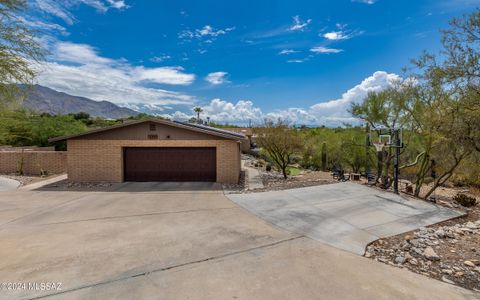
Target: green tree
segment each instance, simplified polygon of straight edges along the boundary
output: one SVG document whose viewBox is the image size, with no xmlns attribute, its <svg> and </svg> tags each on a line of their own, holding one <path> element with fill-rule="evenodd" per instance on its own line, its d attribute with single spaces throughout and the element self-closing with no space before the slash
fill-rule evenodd
<svg viewBox="0 0 480 300">
<path fill-rule="evenodd" d="M 42 60 L 44 56 L 44 51 L 36 39 L 35 34 L 25 23 L 19 15 L 27 9 L 27 1 L 23 0 L 0 0 L 0 100 L 0 108 L 8 108 L 15 104 L 15 100 L 19 98 L 20 90 L 17 84 L 31 84 L 36 73 L 31 65 Z"/>
<path fill-rule="evenodd" d="M 264 127 L 257 130 L 258 137 L 257 140 L 258 145 L 267 153 L 268 157 L 272 162 L 282 173 L 285 179 L 288 177 L 287 168 L 292 162 L 293 155 L 301 151 L 302 147 L 302 140 L 297 130 L 289 127 L 286 123 L 279 119 L 275 124 L 272 120 L 267 120 Z"/>
<path fill-rule="evenodd" d="M 365 121 L 372 129 L 383 128 L 387 131 L 393 132 L 394 128 L 404 128 L 404 138 L 408 139 L 411 132 L 410 128 L 411 122 L 411 115 L 405 108 L 410 105 L 416 94 L 416 89 L 413 81 L 395 81 L 391 87 L 379 92 L 373 92 L 369 93 L 362 103 L 355 103 L 351 105 L 350 111 L 353 115 Z M 391 175 L 394 156 L 394 148 L 387 148 L 377 153 L 378 166 L 377 167 L 377 183 L 379 180 L 384 188 L 388 188 L 391 183 Z M 403 148 L 402 152 L 406 151 Z"/>
<path fill-rule="evenodd" d="M 197 108 L 196 106 L 193 110 L 197 115 L 197 123 L 200 123 L 200 113 L 204 112 L 203 111 L 203 109 L 202 108 L 197 106 Z"/>
<path fill-rule="evenodd" d="M 415 194 L 419 195 L 421 187 L 432 167 L 431 160 L 435 161 L 437 175 L 431 187 L 423 197 L 428 197 L 439 186 L 449 180 L 459 166 L 475 152 L 480 152 L 480 28 L 480 10 L 476 9 L 472 14 L 451 20 L 449 29 L 443 30 L 442 39 L 443 47 L 439 57 L 429 53 L 424 53 L 421 57 L 413 61 L 414 65 L 420 72 L 414 75 L 417 79 L 420 93 L 413 105 L 409 107 L 418 133 L 423 136 L 425 154 L 417 174 L 416 189 Z"/>
</svg>

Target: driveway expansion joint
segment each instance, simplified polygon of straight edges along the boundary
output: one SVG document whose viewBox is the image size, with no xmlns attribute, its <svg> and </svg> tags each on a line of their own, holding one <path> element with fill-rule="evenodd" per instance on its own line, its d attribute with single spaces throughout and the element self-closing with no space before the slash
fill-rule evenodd
<svg viewBox="0 0 480 300">
<path fill-rule="evenodd" d="M 237 209 L 237 207 L 223 207 L 225 208 L 203 209 L 188 210 L 176 211 L 172 211 L 152 213 L 141 214 L 127 215 L 116 216 L 104 217 L 85 219 L 55 222 L 47 223 L 30 225 L 33 226 L 45 226 L 63 224 L 75 223 L 80 222 L 97 221 L 115 219 L 129 218 L 142 217 L 160 215 L 176 214 L 187 213 L 193 213 L 198 212 L 211 211 L 222 210 Z"/>
<path fill-rule="evenodd" d="M 43 299 L 54 296 L 65 294 L 83 289 L 95 287 L 126 280 L 139 277 L 146 276 L 152 274 L 170 270 L 186 266 L 199 264 L 205 262 L 214 261 L 220 259 L 261 249 L 272 247 L 306 237 L 302 235 L 297 235 L 286 239 L 285 239 L 262 245 L 247 249 L 235 251 L 220 255 L 210 257 L 193 261 L 170 266 L 149 271 L 139 273 L 128 276 L 110 280 L 81 286 L 67 290 L 31 298 L 26 298 L 30 300 Z"/>
</svg>

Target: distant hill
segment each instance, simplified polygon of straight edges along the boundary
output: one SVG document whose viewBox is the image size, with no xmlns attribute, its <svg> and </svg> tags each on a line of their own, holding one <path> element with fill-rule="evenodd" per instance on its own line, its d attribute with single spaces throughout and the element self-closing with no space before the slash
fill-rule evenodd
<svg viewBox="0 0 480 300">
<path fill-rule="evenodd" d="M 117 119 L 137 115 L 137 112 L 128 108 L 120 107 L 108 101 L 95 101 L 84 97 L 74 96 L 61 92 L 56 91 L 50 88 L 39 85 L 33 85 L 28 91 L 27 97 L 23 103 L 23 107 L 29 110 L 54 114 L 63 114 L 85 112 L 94 117 L 99 117 L 111 119 Z"/>
</svg>

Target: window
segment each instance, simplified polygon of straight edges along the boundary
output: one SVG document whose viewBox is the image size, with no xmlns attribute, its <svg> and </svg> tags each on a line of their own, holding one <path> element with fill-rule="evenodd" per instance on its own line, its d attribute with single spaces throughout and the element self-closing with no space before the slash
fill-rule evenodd
<svg viewBox="0 0 480 300">
<path fill-rule="evenodd" d="M 156 129 L 156 125 L 154 124 L 150 124 L 150 131 L 155 131 Z"/>
</svg>

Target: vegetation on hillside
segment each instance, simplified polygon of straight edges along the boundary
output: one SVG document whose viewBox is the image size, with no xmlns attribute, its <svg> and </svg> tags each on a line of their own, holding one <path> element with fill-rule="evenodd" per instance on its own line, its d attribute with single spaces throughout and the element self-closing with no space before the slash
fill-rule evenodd
<svg viewBox="0 0 480 300">
<path fill-rule="evenodd" d="M 351 113 L 372 128 L 383 127 L 392 129 L 402 126 L 404 145 L 401 155 L 401 177 L 412 181 L 416 187 L 414 195 L 427 197 L 438 187 L 449 181 L 457 184 L 480 185 L 480 9 L 468 15 L 451 21 L 450 28 L 443 31 L 442 50 L 438 55 L 426 53 L 414 61 L 404 78 L 385 90 L 369 94 L 362 103 L 353 104 Z M 118 124 L 126 120 L 107 120 L 80 113 L 56 116 L 13 109 L 11 103 L 12 95 L 19 97 L 13 83 L 29 83 L 36 75 L 30 63 L 42 59 L 43 52 L 37 43 L 34 35 L 17 16 L 26 6 L 23 0 L 0 1 L 0 57 L 2 61 L 0 68 L 0 145 L 25 146 L 29 145 L 44 146 L 52 145 L 47 140 L 52 137 L 77 133 L 90 129 Z M 378 154 L 373 147 L 368 147 L 365 126 L 338 128 L 291 128 L 282 120 L 275 121 L 267 120 L 264 126 L 255 130 L 262 155 L 286 177 L 297 173 L 296 167 L 328 171 L 336 168 L 357 173 L 374 170 L 380 185 L 385 188 L 390 187 L 393 168 L 394 152 L 388 148 Z M 205 122 L 201 118 L 202 108 L 196 107 L 194 111 L 196 115 L 191 121 L 217 127 L 229 127 L 230 125 L 216 124 L 207 117 Z M 154 117 L 145 113 L 128 119 L 137 120 Z M 421 195 L 421 188 L 429 183 L 429 190 Z M 65 144 L 56 143 L 57 149 L 65 149 Z"/>
<path fill-rule="evenodd" d="M 467 179 L 471 184 L 479 184 L 480 132 L 480 9 L 471 14 L 451 21 L 450 28 L 444 31 L 442 41 L 443 49 L 438 56 L 428 53 L 413 61 L 413 66 L 404 80 L 400 80 L 385 90 L 371 93 L 360 103 L 351 105 L 351 115 L 363 120 L 371 128 L 385 128 L 389 130 L 403 127 L 403 138 L 405 146 L 402 150 L 402 171 L 415 185 L 414 195 L 427 198 L 440 186 L 449 181 L 458 181 Z M 387 147 L 374 158 L 373 150 L 366 147 L 366 137 L 365 128 L 355 128 L 331 129 L 322 128 L 312 129 L 300 129 L 290 128 L 291 141 L 296 141 L 300 134 L 304 142 L 301 150 L 295 153 L 302 158 L 298 161 L 305 167 L 320 169 L 345 168 L 357 173 L 368 169 L 376 163 L 377 177 L 382 187 L 388 188 L 392 181 L 394 150 Z M 283 140 L 286 131 L 274 131 L 270 129 L 257 131 L 262 135 L 261 145 L 266 148 L 265 141 Z M 266 158 L 275 163 L 281 169 L 272 151 L 265 151 Z M 430 183 L 427 191 L 421 195 L 421 188 Z M 272 142 L 277 150 L 284 151 Z M 296 156 L 290 152 L 289 157 Z"/>
</svg>

